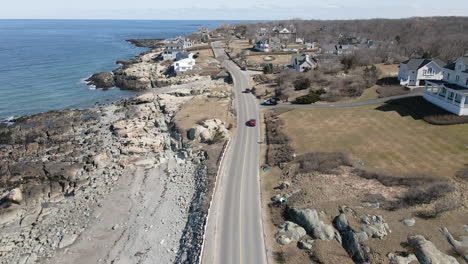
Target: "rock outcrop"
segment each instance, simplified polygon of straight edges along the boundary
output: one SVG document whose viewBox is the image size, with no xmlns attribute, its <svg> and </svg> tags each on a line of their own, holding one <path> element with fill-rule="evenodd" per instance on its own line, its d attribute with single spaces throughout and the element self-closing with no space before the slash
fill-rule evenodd
<svg viewBox="0 0 468 264">
<path fill-rule="evenodd" d="M 163 39 L 129 39 L 125 41 L 133 44 L 138 47 L 157 48 L 162 47 L 164 44 Z"/>
<path fill-rule="evenodd" d="M 367 252 L 366 251 L 366 247 L 360 244 L 369 238 L 365 232 L 360 233 L 356 233 L 349 225 L 346 215 L 344 213 L 340 213 L 333 221 L 334 225 L 341 234 L 342 241 L 342 245 L 354 262 L 359 264 L 362 263 L 366 263 L 368 260 Z"/>
<path fill-rule="evenodd" d="M 195 140 L 199 141 L 203 143 L 209 143 L 218 140 L 226 140 L 230 138 L 230 132 L 225 126 L 224 122 L 218 119 L 211 119 L 203 121 L 198 125 L 194 128 L 190 129 L 187 133 L 187 138 L 190 140 Z"/>
<path fill-rule="evenodd" d="M 448 230 L 447 228 L 443 227 L 440 230 L 447 240 L 452 247 L 455 252 L 462 257 L 463 257 L 464 261 L 468 263 L 468 236 L 463 236 L 461 237 L 461 241 L 456 240 Z"/>
<path fill-rule="evenodd" d="M 384 220 L 382 216 L 378 215 L 366 215 L 360 217 L 361 223 L 361 230 L 365 232 L 369 237 L 382 239 L 384 236 L 388 235 L 391 231 L 388 225 Z"/>
<path fill-rule="evenodd" d="M 457 260 L 453 257 L 445 254 L 440 251 L 435 247 L 433 243 L 427 240 L 421 235 L 412 236 L 408 237 L 408 241 L 409 245 L 413 247 L 415 251 L 415 254 L 420 264 L 459 264 Z"/>
<path fill-rule="evenodd" d="M 111 88 L 115 86 L 114 76 L 112 73 L 108 72 L 102 72 L 94 74 L 89 78 L 85 80 L 87 81 L 89 85 L 93 85 L 97 88 L 107 89 Z"/>
<path fill-rule="evenodd" d="M 320 219 L 318 214 L 315 209 L 309 209 L 301 210 L 293 208 L 288 209 L 288 214 L 292 221 L 301 226 L 306 230 L 308 234 L 317 239 L 326 240 L 330 240 L 337 239 L 338 241 L 342 241 L 340 236 L 331 225 L 326 224 Z"/>
<path fill-rule="evenodd" d="M 285 222 L 285 223 L 281 225 L 279 230 L 276 234 L 276 239 L 278 243 L 282 245 L 286 245 L 294 241 L 297 241 L 307 234 L 306 233 L 305 229 L 298 225 L 292 222 L 288 221 Z"/>
</svg>

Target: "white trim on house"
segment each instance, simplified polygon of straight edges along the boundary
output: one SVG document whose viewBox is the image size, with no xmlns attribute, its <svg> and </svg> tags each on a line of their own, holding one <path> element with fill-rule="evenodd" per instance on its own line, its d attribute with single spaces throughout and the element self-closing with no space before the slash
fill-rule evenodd
<svg viewBox="0 0 468 264">
<path fill-rule="evenodd" d="M 422 81 L 431 80 L 443 80 L 443 65 L 439 65 L 443 62 L 439 62 L 432 60 L 416 59 L 412 59 L 402 63 L 400 63 L 398 77 L 401 85 L 411 87 L 416 87 L 422 85 Z"/>
<path fill-rule="evenodd" d="M 462 90 L 449 88 L 443 83 L 438 83 L 431 81 L 427 81 L 424 93 L 424 98 L 428 101 L 450 112 L 460 116 L 463 115 L 468 115 L 468 88 Z"/>
<path fill-rule="evenodd" d="M 424 94 L 424 98 L 428 101 L 448 111 L 457 115 L 468 115 L 468 57 L 461 57 L 451 64 L 447 65 L 443 68 L 443 79 L 439 81 L 435 80 L 426 81 L 426 84 Z"/>
</svg>

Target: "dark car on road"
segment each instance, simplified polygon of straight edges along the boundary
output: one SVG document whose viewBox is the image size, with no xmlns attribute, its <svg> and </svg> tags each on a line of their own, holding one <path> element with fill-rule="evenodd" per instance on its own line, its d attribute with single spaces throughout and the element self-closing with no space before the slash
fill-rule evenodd
<svg viewBox="0 0 468 264">
<path fill-rule="evenodd" d="M 256 120 L 255 119 L 251 119 L 247 121 L 246 124 L 247 126 L 251 127 L 255 127 L 256 125 Z"/>
<path fill-rule="evenodd" d="M 261 104 L 264 105 L 270 106 L 273 105 L 277 105 L 279 100 L 276 98 L 271 98 L 266 100 Z"/>
<path fill-rule="evenodd" d="M 242 92 L 245 93 L 250 93 L 253 91 L 249 88 L 247 88 Z"/>
</svg>

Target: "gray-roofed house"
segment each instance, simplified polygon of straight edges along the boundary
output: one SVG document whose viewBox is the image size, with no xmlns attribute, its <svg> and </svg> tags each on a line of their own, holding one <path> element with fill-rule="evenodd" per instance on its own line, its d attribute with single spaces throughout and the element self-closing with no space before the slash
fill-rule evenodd
<svg viewBox="0 0 468 264">
<path fill-rule="evenodd" d="M 447 64 L 441 60 L 437 59 L 411 59 L 400 63 L 399 70 L 398 79 L 401 85 L 409 87 L 415 87 L 424 85 L 425 82 L 429 80 L 441 80 L 443 77 L 443 67 Z"/>
<path fill-rule="evenodd" d="M 443 80 L 431 80 L 426 82 L 424 94 L 424 98 L 428 101 L 448 111 L 458 115 L 468 115 L 468 56 L 462 56 L 452 63 L 446 65 L 443 69 Z"/>
<path fill-rule="evenodd" d="M 164 60 L 172 60 L 176 59 L 178 53 L 183 52 L 184 50 L 184 46 L 183 42 L 179 41 L 174 41 L 176 42 L 170 42 L 165 45 L 165 48 L 162 54 Z"/>
<path fill-rule="evenodd" d="M 306 53 L 297 53 L 292 56 L 291 61 L 291 67 L 297 72 L 302 72 L 308 70 L 317 68 L 318 64 L 316 60 Z"/>
</svg>

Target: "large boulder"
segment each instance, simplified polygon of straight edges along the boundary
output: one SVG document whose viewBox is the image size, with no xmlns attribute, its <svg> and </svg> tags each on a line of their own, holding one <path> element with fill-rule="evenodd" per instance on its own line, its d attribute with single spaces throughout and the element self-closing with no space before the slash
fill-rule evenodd
<svg viewBox="0 0 468 264">
<path fill-rule="evenodd" d="M 293 241 L 297 241 L 306 234 L 306 233 L 305 229 L 298 225 L 292 222 L 288 221 L 285 222 L 285 223 L 280 226 L 280 230 L 275 235 L 276 239 L 279 244 L 284 245 L 291 243 Z"/>
<path fill-rule="evenodd" d="M 408 243 L 414 248 L 416 256 L 420 264 L 459 264 L 459 262 L 453 257 L 445 254 L 440 251 L 435 247 L 433 243 L 427 240 L 421 235 L 412 236 L 408 237 Z"/>
<path fill-rule="evenodd" d="M 93 74 L 90 78 L 86 79 L 89 85 L 93 85 L 97 88 L 109 89 L 115 86 L 114 75 L 110 72 L 101 72 L 99 73 Z"/>
<path fill-rule="evenodd" d="M 197 140 L 201 142 L 206 143 L 212 142 L 216 140 L 226 140 L 230 138 L 229 130 L 225 127 L 224 122 L 218 119 L 209 119 L 202 122 L 194 128 L 188 130 L 188 138 L 191 140 Z"/>
<path fill-rule="evenodd" d="M 461 236 L 460 239 L 462 240 L 456 240 L 448 230 L 447 228 L 443 227 L 440 230 L 441 232 L 446 238 L 449 243 L 452 247 L 455 252 L 464 258 L 465 262 L 467 262 L 468 264 L 468 237 L 466 236 Z"/>
<path fill-rule="evenodd" d="M 309 234 L 315 238 L 323 240 L 332 240 L 336 238 L 340 242 L 341 238 L 340 236 L 331 225 L 326 224 L 321 220 L 319 218 L 317 211 L 314 209 L 309 209 L 301 210 L 292 208 L 287 211 L 292 220 L 293 221 L 303 227 L 307 232 Z"/>
<path fill-rule="evenodd" d="M 368 261 L 368 257 L 364 246 L 360 243 L 367 239 L 366 233 L 364 233 L 364 238 L 361 233 L 357 233 L 351 228 L 349 224 L 346 216 L 344 213 L 340 213 L 333 221 L 334 225 L 341 234 L 343 248 L 347 251 L 350 257 L 357 263 L 365 263 Z"/>
</svg>

